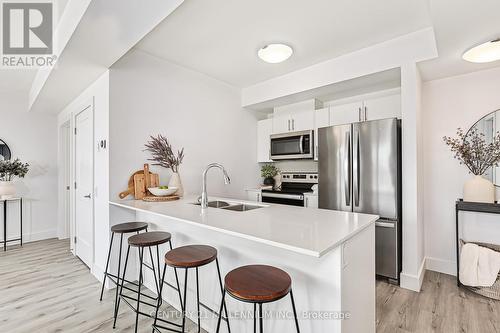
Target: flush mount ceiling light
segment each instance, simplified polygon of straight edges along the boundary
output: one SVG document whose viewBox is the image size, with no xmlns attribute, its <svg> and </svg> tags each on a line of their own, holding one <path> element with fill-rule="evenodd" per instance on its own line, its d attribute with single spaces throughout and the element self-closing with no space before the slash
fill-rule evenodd
<svg viewBox="0 0 500 333">
<path fill-rule="evenodd" d="M 463 59 L 470 62 L 479 63 L 486 63 L 495 61 L 500 60 L 500 38 L 487 42 L 474 47 L 470 49 L 463 54 Z"/>
<path fill-rule="evenodd" d="M 258 56 L 264 61 L 270 63 L 280 63 L 290 58 L 293 53 L 293 49 L 289 46 L 284 44 L 268 44 L 260 49 L 258 52 Z"/>
</svg>

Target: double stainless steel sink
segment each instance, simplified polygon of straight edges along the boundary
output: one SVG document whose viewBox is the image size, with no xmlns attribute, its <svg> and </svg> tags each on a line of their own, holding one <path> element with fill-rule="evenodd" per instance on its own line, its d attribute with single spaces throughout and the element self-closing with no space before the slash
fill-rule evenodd
<svg viewBox="0 0 500 333">
<path fill-rule="evenodd" d="M 241 212 L 262 208 L 266 207 L 265 206 L 253 205 L 242 203 L 230 203 L 225 201 L 221 201 L 215 200 L 217 201 L 209 201 L 208 203 L 208 207 L 214 208 L 218 208 L 228 210 Z M 196 205 L 202 205 L 199 203 L 193 203 Z"/>
</svg>

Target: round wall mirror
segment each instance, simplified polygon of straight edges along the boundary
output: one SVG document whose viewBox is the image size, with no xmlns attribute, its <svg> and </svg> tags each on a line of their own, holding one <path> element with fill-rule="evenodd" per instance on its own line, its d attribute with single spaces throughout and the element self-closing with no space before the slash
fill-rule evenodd
<svg viewBox="0 0 500 333">
<path fill-rule="evenodd" d="M 484 134 L 485 141 L 488 143 L 491 143 L 493 139 L 500 131 L 500 109 L 488 114 L 479 120 L 470 128 L 468 132 L 475 128 L 477 129 L 478 133 Z M 500 166 L 491 168 L 482 176 L 485 178 L 493 182 L 495 185 L 500 187 Z"/>
<path fill-rule="evenodd" d="M 11 151 L 7 144 L 2 140 L 0 138 L 0 160 L 10 160 L 11 158 Z"/>
</svg>

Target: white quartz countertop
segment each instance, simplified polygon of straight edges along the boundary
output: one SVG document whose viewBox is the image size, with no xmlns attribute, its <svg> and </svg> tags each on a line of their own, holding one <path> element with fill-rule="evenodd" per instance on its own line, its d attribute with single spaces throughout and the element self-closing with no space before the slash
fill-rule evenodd
<svg viewBox="0 0 500 333">
<path fill-rule="evenodd" d="M 379 216 L 320 209 L 314 209 L 282 205 L 250 202 L 241 200 L 218 198 L 210 198 L 211 201 L 216 199 L 234 203 L 244 202 L 253 205 L 265 206 L 263 208 L 241 212 L 233 211 L 217 208 L 208 208 L 202 211 L 201 207 L 193 204 L 196 200 L 196 196 L 188 196 L 177 201 L 163 202 L 147 202 L 140 200 L 124 200 L 110 201 L 111 205 L 173 219 L 190 224 L 277 247 L 315 257 L 321 257 L 358 233 L 376 221 Z"/>
</svg>

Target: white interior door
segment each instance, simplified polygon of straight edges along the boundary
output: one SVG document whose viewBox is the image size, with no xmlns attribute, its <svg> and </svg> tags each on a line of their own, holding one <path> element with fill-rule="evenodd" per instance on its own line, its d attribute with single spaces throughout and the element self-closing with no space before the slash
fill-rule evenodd
<svg viewBox="0 0 500 333">
<path fill-rule="evenodd" d="M 75 253 L 88 267 L 92 267 L 93 259 L 93 113 L 91 105 L 75 116 L 75 184 Z"/>
</svg>

